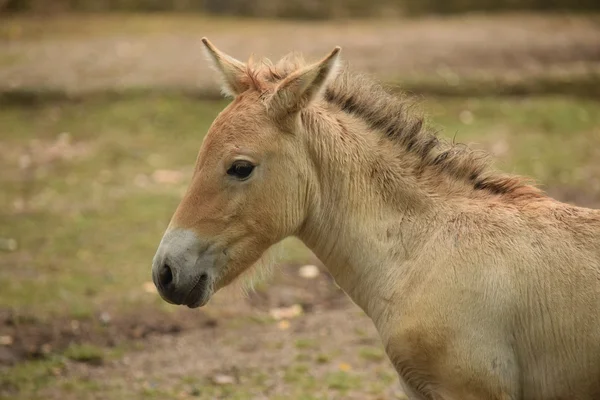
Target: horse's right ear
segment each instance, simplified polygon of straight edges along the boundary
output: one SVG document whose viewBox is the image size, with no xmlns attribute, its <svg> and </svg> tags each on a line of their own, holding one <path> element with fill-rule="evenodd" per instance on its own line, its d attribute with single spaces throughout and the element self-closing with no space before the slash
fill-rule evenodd
<svg viewBox="0 0 600 400">
<path fill-rule="evenodd" d="M 339 55 L 341 49 L 338 45 L 325 58 L 318 62 L 303 68 L 294 72 L 284 79 L 276 88 L 270 100 L 270 107 L 276 114 L 285 115 L 301 109 L 307 105 L 323 90 L 330 79 L 334 78 L 337 72 Z"/>
<path fill-rule="evenodd" d="M 247 90 L 249 86 L 245 78 L 246 74 L 246 65 L 240 61 L 219 51 L 205 36 L 202 39 L 206 51 L 216 70 L 220 73 L 222 81 L 221 90 L 227 96 L 234 97 Z"/>
</svg>

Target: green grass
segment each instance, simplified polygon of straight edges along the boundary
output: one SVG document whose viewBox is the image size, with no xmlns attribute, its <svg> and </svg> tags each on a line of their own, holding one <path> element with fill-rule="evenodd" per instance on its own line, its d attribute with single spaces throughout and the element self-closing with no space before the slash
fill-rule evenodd
<svg viewBox="0 0 600 400">
<path fill-rule="evenodd" d="M 45 387 L 53 381 L 61 374 L 65 366 L 63 357 L 57 356 L 53 356 L 43 360 L 30 361 L 17 365 L 4 373 L 0 374 L 0 389 L 5 389 L 13 391 L 17 389 L 19 393 L 23 394 L 25 399 L 29 395 L 35 395 L 41 388 Z M 3 391 L 0 390 L 0 396 Z"/>
<path fill-rule="evenodd" d="M 361 385 L 362 381 L 351 373 L 343 371 L 337 371 L 327 374 L 325 377 L 325 382 L 329 388 L 342 393 L 346 393 L 353 389 L 358 389 Z"/>
<path fill-rule="evenodd" d="M 501 74 L 490 72 L 481 72 L 470 74 L 441 71 L 437 74 L 429 74 L 425 75 L 411 74 L 387 77 L 386 81 L 393 89 L 398 87 L 406 91 L 433 96 L 475 97 L 480 96 L 529 96 L 568 95 L 595 98 L 600 98 L 600 68 L 591 65 L 587 71 L 570 70 L 566 67 L 558 73 L 554 71 L 541 71 L 534 73 L 526 73 L 522 71 L 505 72 Z"/>
<path fill-rule="evenodd" d="M 594 190 L 597 194 L 599 187 L 589 188 L 590 181 L 598 178 L 597 160 L 600 155 L 597 146 L 600 142 L 600 101 L 576 99 L 565 97 L 549 97 L 547 98 L 490 98 L 432 101 L 424 102 L 434 118 L 436 128 L 443 129 L 446 137 L 465 143 L 475 142 L 476 145 L 494 153 L 494 161 L 497 167 L 503 171 L 531 176 L 544 187 L 570 186 L 584 190 Z"/>
<path fill-rule="evenodd" d="M 300 338 L 295 341 L 295 346 L 297 350 L 309 349 L 313 348 L 318 347 L 318 343 L 311 339 L 301 338 Z"/>
<path fill-rule="evenodd" d="M 315 361 L 319 364 L 326 364 L 330 362 L 331 360 L 330 356 L 326 354 L 322 353 L 321 353 L 316 356 Z"/>
<path fill-rule="evenodd" d="M 367 361 L 374 362 L 380 362 L 385 359 L 386 356 L 383 350 L 379 347 L 365 347 L 360 349 L 359 353 L 360 357 Z"/>
<path fill-rule="evenodd" d="M 73 344 L 65 350 L 64 355 L 68 358 L 75 361 L 87 363 L 95 365 L 101 365 L 104 359 L 104 349 L 88 344 Z"/>
<path fill-rule="evenodd" d="M 0 237 L 15 238 L 20 246 L 18 251 L 4 255 L 4 263 L 20 268 L 2 268 L 0 279 L 5 288 L 0 296 L 0 306 L 47 313 L 67 311 L 74 314 L 83 314 L 94 308 L 94 300 L 120 293 L 124 300 L 140 290 L 142 283 L 149 280 L 149 267 L 154 250 L 187 182 L 183 177 L 179 184 L 162 186 L 152 183 L 149 177 L 157 169 L 182 168 L 187 178 L 204 134 L 209 124 L 223 104 L 199 103 L 188 100 L 164 98 L 153 98 L 107 103 L 88 103 L 77 105 L 55 105 L 32 109 L 14 108 L 0 112 L 0 124 L 3 128 L 2 143 L 9 153 L 2 163 L 4 173 L 2 179 Z M 67 131 L 72 142 L 65 152 L 77 156 L 71 159 L 44 160 L 58 136 Z M 33 141 L 41 142 L 31 155 L 32 165 L 28 170 L 18 169 L 18 152 L 25 154 L 25 149 Z M 15 212 L 15 202 L 24 203 L 24 212 Z M 139 185 L 138 181 L 149 181 L 147 186 Z"/>
</svg>

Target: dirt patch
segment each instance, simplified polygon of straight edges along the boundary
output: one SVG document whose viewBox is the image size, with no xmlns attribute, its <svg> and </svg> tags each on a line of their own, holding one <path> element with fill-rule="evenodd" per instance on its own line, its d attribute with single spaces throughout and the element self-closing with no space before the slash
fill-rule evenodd
<svg viewBox="0 0 600 400">
<path fill-rule="evenodd" d="M 190 331 L 178 336 L 163 336 L 150 338 L 144 348 L 161 349 L 157 351 L 137 351 L 120 360 L 112 362 L 101 368 L 87 366 L 66 368 L 65 374 L 86 378 L 99 382 L 110 382 L 110 386 L 103 384 L 98 398 L 110 398 L 123 382 L 128 382 L 131 398 L 144 398 L 143 395 L 160 394 L 166 397 L 213 399 L 222 398 L 259 399 L 306 398 L 355 399 L 402 399 L 399 382 L 393 369 L 382 350 L 380 341 L 370 320 L 359 312 L 349 301 L 343 309 L 310 313 L 294 319 L 284 328 L 278 323 L 245 323 L 242 330 L 224 326 L 209 330 Z M 47 390 L 49 396 L 57 391 Z"/>
<path fill-rule="evenodd" d="M 209 22 L 200 18 L 194 28 L 190 30 L 190 17 L 184 20 L 185 29 L 173 24 L 156 23 L 152 33 L 124 31 L 129 19 L 117 20 L 102 34 L 55 38 L 51 32 L 61 24 L 61 19 L 39 22 L 45 32 L 37 41 L 15 38 L 0 43 L 0 57 L 13 61 L 0 64 L 0 91 L 54 90 L 73 94 L 105 90 L 120 90 L 136 88 L 186 88 L 218 93 L 213 73 L 204 59 L 200 37 L 206 35 L 221 49 L 242 60 L 246 60 L 251 53 L 276 59 L 291 51 L 300 51 L 309 59 L 320 58 L 338 44 L 343 47 L 343 59 L 350 61 L 354 69 L 376 74 L 386 80 L 396 81 L 408 77 L 433 77 L 458 87 L 463 80 L 501 77 L 505 82 L 519 78 L 526 81 L 548 75 L 568 80 L 570 76 L 597 76 L 600 69 L 600 27 L 596 17 L 571 16 L 498 15 L 367 22 L 294 22 L 242 20 L 235 22 L 214 18 Z M 77 20 L 72 16 L 68 21 L 77 33 Z M 20 30 L 27 29 L 27 23 L 14 22 Z M 81 20 L 81 24 L 95 25 L 94 19 Z M 285 36 L 285 41 L 271 39 Z M 172 22 L 173 16 L 164 19 Z"/>
<path fill-rule="evenodd" d="M 263 290 L 259 289 L 249 293 L 246 297 L 238 296 L 232 300 L 223 302 L 222 298 L 218 299 L 216 305 L 212 304 L 210 314 L 202 311 L 177 308 L 168 313 L 152 304 L 146 304 L 135 310 L 125 312 L 105 307 L 94 318 L 76 319 L 63 317 L 44 320 L 26 315 L 18 315 L 9 310 L 0 310 L 0 336 L 4 342 L 0 346 L 0 365 L 12 365 L 20 361 L 44 358 L 53 353 L 60 353 L 73 344 L 89 344 L 100 347 L 113 347 L 127 342 L 144 340 L 150 336 L 177 335 L 183 332 L 198 329 L 212 329 L 219 325 L 221 318 L 257 316 L 262 314 L 266 319 L 274 309 L 299 306 L 302 314 L 338 309 L 346 306 L 348 301 L 342 291 L 336 287 L 331 277 L 319 265 L 319 276 L 314 279 L 302 279 L 297 276 L 298 266 L 289 264 L 278 268 L 276 282 Z"/>
<path fill-rule="evenodd" d="M 228 398 L 238 389 L 241 398 L 275 398 L 298 390 L 302 393 L 342 393 L 341 399 L 389 398 L 363 396 L 365 392 L 358 391 L 360 379 L 376 382 L 374 390 L 386 390 L 390 393 L 400 393 L 397 380 L 380 347 L 379 339 L 371 322 L 334 283 L 330 275 L 317 263 L 312 268 L 316 275 L 302 278 L 298 264 L 280 265 L 269 283 L 244 296 L 235 289 L 218 293 L 207 308 L 196 310 L 178 308 L 171 312 L 160 311 L 160 307 L 150 305 L 130 313 L 112 309 L 91 319 L 78 320 L 61 318 L 45 321 L 12 314 L 6 311 L 0 312 L 0 338 L 11 337 L 11 343 L 0 346 L 0 370 L 32 360 L 61 360 L 45 372 L 56 384 L 42 388 L 42 398 L 80 399 L 147 398 L 155 395 L 173 398 L 190 397 L 203 399 Z M 11 378 L 0 381 L 0 394 L 12 397 L 29 392 Z M 124 344 L 127 351 L 116 357 L 105 357 L 105 350 Z M 348 355 L 343 350 L 353 347 L 358 350 Z M 90 383 L 94 387 L 93 396 L 87 392 Z M 365 355 L 357 351 L 365 347 Z"/>
<path fill-rule="evenodd" d="M 181 312 L 168 313 L 158 312 L 154 309 L 147 309 L 130 313 L 114 314 L 104 312 L 94 319 L 74 319 L 60 318 L 47 321 L 41 321 L 34 318 L 17 316 L 6 310 L 0 311 L 0 330 L 5 342 L 0 351 L 0 364 L 11 364 L 28 359 L 38 359 L 46 357 L 52 353 L 61 351 L 74 344 L 90 344 L 101 347 L 113 347 L 126 341 L 143 339 L 150 335 L 177 334 L 183 331 L 196 328 L 213 327 L 217 322 L 213 319 L 201 314 L 193 319 L 184 317 Z"/>
</svg>

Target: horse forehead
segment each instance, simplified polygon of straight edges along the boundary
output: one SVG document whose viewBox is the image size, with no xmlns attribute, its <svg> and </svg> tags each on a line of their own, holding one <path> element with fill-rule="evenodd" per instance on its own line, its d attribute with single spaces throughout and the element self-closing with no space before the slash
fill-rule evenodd
<svg viewBox="0 0 600 400">
<path fill-rule="evenodd" d="M 261 104 L 249 96 L 240 98 L 235 100 L 215 118 L 211 127 L 211 131 L 214 132 L 213 136 L 237 137 L 241 135 L 254 133 L 262 127 L 269 122 L 267 117 L 266 108 Z"/>
<path fill-rule="evenodd" d="M 258 135 L 269 122 L 264 105 L 249 101 L 251 99 L 241 100 L 237 99 L 215 118 L 209 130 L 206 140 L 205 146 L 205 151 L 209 153 L 235 145 L 247 145 L 258 139 Z"/>
</svg>

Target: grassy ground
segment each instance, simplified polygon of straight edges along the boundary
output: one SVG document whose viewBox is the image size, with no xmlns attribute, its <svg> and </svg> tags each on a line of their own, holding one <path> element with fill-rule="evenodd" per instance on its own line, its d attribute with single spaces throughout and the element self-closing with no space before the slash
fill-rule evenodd
<svg viewBox="0 0 600 400">
<path fill-rule="evenodd" d="M 316 293 L 310 282 L 294 292 L 293 266 L 250 298 L 231 300 L 231 292 L 217 295 L 211 307 L 200 312 L 184 311 L 178 318 L 195 319 L 196 325 L 174 325 L 185 332 L 179 339 L 137 335 L 119 316 L 150 313 L 136 321 L 143 327 L 174 313 L 174 308 L 161 301 L 148 284 L 151 257 L 186 184 L 204 132 L 225 102 L 207 102 L 181 96 L 132 96 L 119 99 L 47 104 L 33 108 L 13 107 L 0 109 L 1 143 L 0 239 L 14 239 L 18 248 L 0 254 L 0 308 L 6 316 L 0 336 L 9 337 L 24 351 L 19 356 L 31 359 L 2 369 L 0 392 L 15 398 L 53 397 L 91 398 L 183 396 L 205 398 L 262 398 L 256 394 L 271 389 L 272 398 L 376 398 L 383 393 L 393 393 L 396 382 L 373 331 L 359 329 L 370 324 L 323 275 L 323 292 Z M 586 205 L 600 204 L 600 102 L 562 97 L 518 98 L 427 98 L 420 101 L 434 125 L 442 129 L 442 136 L 482 147 L 496 155 L 498 168 L 532 176 L 558 198 Z M 292 335 L 267 313 L 274 306 L 304 303 L 308 313 L 299 319 Z M 297 262 L 310 260 L 310 252 L 293 240 L 285 246 L 284 259 Z M 253 344 L 273 352 L 273 359 L 246 348 L 251 344 L 235 335 L 248 330 L 254 332 Z M 56 328 L 56 324 L 70 326 L 66 342 L 42 333 Z M 211 341 L 211 346 L 227 348 L 226 361 L 197 342 L 202 338 Z M 319 322 L 329 329 L 344 327 L 332 341 L 313 327 Z M 164 353 L 172 353 L 175 340 L 180 358 L 143 351 L 152 348 L 164 348 Z M 102 338 L 129 328 L 133 334 L 110 341 Z M 228 383 L 232 376 L 239 385 L 214 383 L 221 374 Z M 202 366 L 191 354 L 212 363 Z M 132 342 L 143 347 L 132 353 Z M 259 363 L 252 368 L 238 362 Z M 26 346 L 38 346 L 27 354 Z M 163 368 L 171 370 L 165 379 Z M 72 333 L 75 325 L 82 334 Z"/>
</svg>

